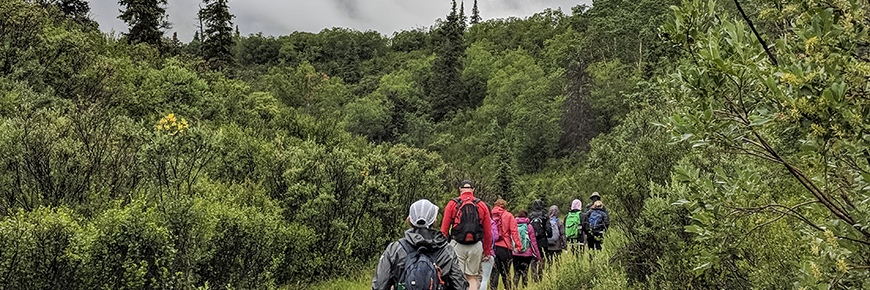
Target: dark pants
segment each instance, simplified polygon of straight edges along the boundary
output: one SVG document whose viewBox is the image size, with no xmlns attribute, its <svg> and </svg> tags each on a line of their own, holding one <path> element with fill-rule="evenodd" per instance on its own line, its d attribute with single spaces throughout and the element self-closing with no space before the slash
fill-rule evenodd
<svg viewBox="0 0 870 290">
<path fill-rule="evenodd" d="M 562 251 L 560 250 L 554 251 L 546 250 L 544 251 L 546 263 L 548 266 L 553 264 L 554 263 L 558 260 L 558 256 L 560 255 Z"/>
<path fill-rule="evenodd" d="M 535 282 L 540 282 L 542 279 L 546 259 L 545 258 L 545 247 L 538 247 L 539 253 L 541 253 L 541 260 L 534 260 L 531 264 L 531 274 Z"/>
<path fill-rule="evenodd" d="M 513 289 L 512 288 L 511 280 L 509 275 L 510 271 L 510 267 L 513 259 L 512 250 L 497 246 L 494 247 L 495 257 L 495 268 L 491 275 L 490 280 L 490 289 L 497 290 L 498 288 L 499 277 L 501 276 L 507 290 Z"/>
<path fill-rule="evenodd" d="M 534 259 L 534 257 L 514 256 L 513 261 L 514 273 L 513 284 L 519 287 L 524 287 L 528 285 L 529 279 L 528 273 L 530 265 Z M 521 278 L 522 280 L 522 284 L 520 284 Z"/>
<path fill-rule="evenodd" d="M 589 235 L 587 241 L 588 248 L 594 250 L 601 250 L 602 238 L 602 236 Z"/>
</svg>

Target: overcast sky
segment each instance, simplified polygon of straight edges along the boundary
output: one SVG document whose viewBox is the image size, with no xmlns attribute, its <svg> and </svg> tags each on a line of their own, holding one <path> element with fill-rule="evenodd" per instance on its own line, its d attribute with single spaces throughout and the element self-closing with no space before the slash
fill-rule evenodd
<svg viewBox="0 0 870 290">
<path fill-rule="evenodd" d="M 286 35 L 296 31 L 318 32 L 325 28 L 338 27 L 345 27 L 363 31 L 374 30 L 390 36 L 394 31 L 431 26 L 439 18 L 445 18 L 450 10 L 451 0 L 249 0 L 229 0 L 230 12 L 237 17 L 233 20 L 244 36 L 250 33 L 262 32 L 267 35 Z M 524 17 L 540 12 L 547 8 L 560 9 L 569 15 L 571 7 L 581 4 L 591 5 L 591 0 L 477 0 L 481 16 L 485 19 L 502 18 L 513 16 Z M 192 39 L 196 28 L 196 16 L 201 0 L 169 0 L 167 11 L 173 27 L 167 35 L 177 32 L 180 40 L 187 42 Z M 126 32 L 128 26 L 117 18 L 120 7 L 117 0 L 89 0 L 92 18 L 99 22 L 101 30 L 106 31 Z M 473 0 L 466 0 L 465 6 L 466 14 L 470 16 Z"/>
</svg>

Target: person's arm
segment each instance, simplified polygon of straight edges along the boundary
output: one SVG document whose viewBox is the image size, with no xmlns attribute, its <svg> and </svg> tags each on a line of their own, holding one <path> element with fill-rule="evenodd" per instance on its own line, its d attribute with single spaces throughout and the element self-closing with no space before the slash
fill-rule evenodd
<svg viewBox="0 0 870 290">
<path fill-rule="evenodd" d="M 452 200 L 448 202 L 448 203 L 444 210 L 443 221 L 442 219 L 441 231 L 443 235 L 449 239 L 451 238 L 449 232 L 453 219 L 454 219 L 456 203 Z"/>
<path fill-rule="evenodd" d="M 609 214 L 606 213 L 608 212 L 604 212 L 603 219 L 605 230 L 609 229 L 609 225 L 610 223 L 609 218 Z"/>
<path fill-rule="evenodd" d="M 402 247 L 397 243 L 391 243 L 380 257 L 375 275 L 372 280 L 372 290 L 388 290 L 397 283 L 393 280 L 395 279 L 391 272 L 392 272 L 393 265 L 392 256 L 396 251 L 395 247 Z"/>
<path fill-rule="evenodd" d="M 584 234 L 589 234 L 589 213 L 587 212 L 582 214 L 581 215 L 581 224 L 582 230 Z"/>
<path fill-rule="evenodd" d="M 441 265 L 442 275 L 441 279 L 444 281 L 446 290 L 465 290 L 469 287 L 468 282 L 464 273 L 461 269 L 456 258 L 454 250 L 449 244 L 447 247 L 442 250 L 440 259 L 444 259 L 444 261 Z"/>
<path fill-rule="evenodd" d="M 483 240 L 483 250 L 484 257 L 493 255 L 492 248 L 493 237 L 492 236 L 492 227 L 491 216 L 489 208 L 482 201 L 477 204 L 479 205 L 478 210 L 481 217 L 481 221 L 483 224 L 484 237 Z"/>
<path fill-rule="evenodd" d="M 520 238 L 518 232 L 518 228 L 515 217 L 511 214 L 509 214 L 509 228 L 511 232 L 510 234 L 512 239 L 514 242 L 516 248 L 516 252 L 521 252 L 522 250 L 522 246 Z"/>
</svg>

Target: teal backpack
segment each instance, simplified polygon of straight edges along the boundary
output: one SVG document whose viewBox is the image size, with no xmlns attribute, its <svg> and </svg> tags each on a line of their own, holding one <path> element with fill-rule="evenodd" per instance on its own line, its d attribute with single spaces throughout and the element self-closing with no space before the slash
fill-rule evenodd
<svg viewBox="0 0 870 290">
<path fill-rule="evenodd" d="M 527 251 L 530 247 L 531 249 L 531 243 L 528 231 L 528 225 L 527 223 L 523 223 L 517 225 L 519 237 L 520 237 L 521 249 L 521 253 Z M 512 241 L 512 243 L 515 249 L 515 245 Z"/>
</svg>

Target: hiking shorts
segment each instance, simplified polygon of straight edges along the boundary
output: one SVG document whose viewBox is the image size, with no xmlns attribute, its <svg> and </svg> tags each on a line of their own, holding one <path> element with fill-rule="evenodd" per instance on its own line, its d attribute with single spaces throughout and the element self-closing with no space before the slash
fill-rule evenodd
<svg viewBox="0 0 870 290">
<path fill-rule="evenodd" d="M 458 262 L 464 274 L 471 276 L 477 276 L 481 275 L 481 267 L 483 255 L 483 251 L 482 242 L 478 242 L 474 244 L 460 244 L 452 240 L 451 244 L 453 247 L 457 257 Z"/>
</svg>

